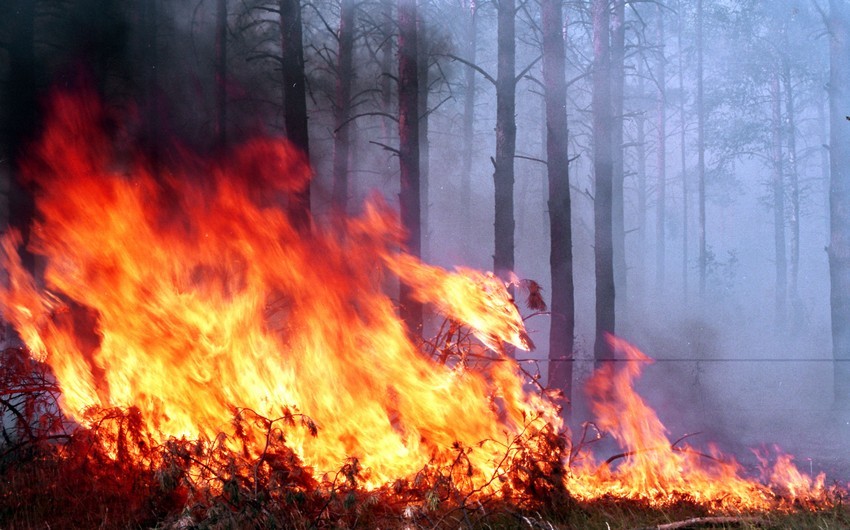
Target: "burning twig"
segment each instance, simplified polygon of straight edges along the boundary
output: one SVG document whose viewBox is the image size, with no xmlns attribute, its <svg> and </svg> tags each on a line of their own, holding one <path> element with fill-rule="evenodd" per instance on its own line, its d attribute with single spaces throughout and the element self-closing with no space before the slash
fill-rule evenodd
<svg viewBox="0 0 850 530">
<path fill-rule="evenodd" d="M 573 443 L 570 453 L 569 462 L 570 467 L 572 467 L 577 457 L 583 453 L 589 444 L 595 443 L 605 438 L 605 433 L 599 429 L 595 423 L 589 421 L 582 423 L 582 433 L 577 443 Z M 591 427 L 595 433 L 595 436 L 592 440 L 587 438 L 589 432 Z"/>
<path fill-rule="evenodd" d="M 670 449 L 674 451 L 691 454 L 710 460 L 717 462 L 722 462 L 724 461 L 712 455 L 695 450 L 689 447 L 677 447 L 678 444 L 688 438 L 701 434 L 699 431 L 695 433 L 686 433 L 670 444 Z M 637 449 L 616 454 L 605 460 L 604 464 L 609 465 L 619 459 L 643 453 L 667 449 L 665 448 L 657 448 Z"/>
</svg>

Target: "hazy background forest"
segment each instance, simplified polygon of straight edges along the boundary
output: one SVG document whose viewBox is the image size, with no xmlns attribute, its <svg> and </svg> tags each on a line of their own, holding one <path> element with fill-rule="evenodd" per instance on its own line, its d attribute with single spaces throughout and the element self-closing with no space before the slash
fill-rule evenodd
<svg viewBox="0 0 850 530">
<path fill-rule="evenodd" d="M 213 157 L 260 133 L 293 137 L 303 125 L 290 120 L 302 87 L 308 137 L 293 140 L 306 148 L 315 172 L 308 205 L 316 224 L 329 223 L 335 211 L 359 214 L 367 197 L 378 191 L 392 206 L 400 203 L 400 157 L 409 156 L 398 127 L 410 124 L 409 101 L 415 102 L 419 215 L 404 217 L 407 228 L 421 231 L 421 255 L 426 262 L 491 270 L 512 269 L 518 277 L 539 282 L 547 303 L 564 289 L 553 289 L 550 262 L 553 213 L 558 208 L 550 182 L 569 184 L 568 210 L 571 241 L 575 318 L 573 353 L 550 363 L 550 328 L 570 334 L 561 308 L 527 319 L 537 350 L 516 355 L 546 382 L 551 365 L 573 365 L 570 382 L 548 379 L 549 383 L 577 389 L 602 353 L 593 351 L 601 314 L 610 315 L 615 332 L 657 359 L 639 385 L 674 435 L 702 431 L 726 443 L 779 442 L 806 457 L 840 445 L 840 440 L 823 434 L 824 425 L 836 425 L 833 351 L 828 247 L 830 243 L 830 116 L 830 44 L 848 7 L 837 1 L 581 1 L 375 0 L 4 0 L 0 9 L 0 55 L 3 209 L 12 226 L 25 229 L 33 214 L 29 189 L 16 183 L 17 164 L 39 132 L 44 99 L 54 87 L 93 86 L 125 129 L 116 141 L 140 143 L 163 164 L 181 148 Z M 554 163 L 547 149 L 547 95 L 554 83 L 543 67 L 560 63 L 565 90 L 566 146 L 558 151 L 570 162 Z M 547 63 L 543 34 L 563 38 L 565 55 Z M 599 291 L 596 279 L 601 269 L 613 276 L 614 291 Z M 609 252 L 601 244 L 596 226 L 610 226 Z M 398 50 L 415 38 L 413 63 Z M 439 323 L 425 314 L 425 333 Z M 515 125 L 515 151 L 505 141 Z M 616 305 L 600 314 L 599 301 Z M 399 16 L 405 5 L 417 19 Z M 503 107 L 510 91 L 516 108 Z M 304 63 L 292 48 L 301 42 Z M 510 231 L 514 240 L 497 244 Z"/>
</svg>

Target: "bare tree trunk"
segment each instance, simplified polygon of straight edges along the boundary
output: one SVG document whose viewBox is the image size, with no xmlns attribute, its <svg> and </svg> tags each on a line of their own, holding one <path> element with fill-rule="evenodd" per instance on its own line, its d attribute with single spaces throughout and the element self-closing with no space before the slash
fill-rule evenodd
<svg viewBox="0 0 850 530">
<path fill-rule="evenodd" d="M 798 291 L 798 285 L 800 254 L 800 192 L 796 143 L 796 117 L 791 69 L 788 55 L 783 55 L 783 82 L 786 108 L 788 173 L 789 179 L 791 204 L 789 221 L 791 233 L 790 237 L 789 290 L 793 322 L 795 326 L 800 325 L 802 317 L 801 313 L 802 309 Z M 786 49 L 788 49 L 786 33 Z"/>
<path fill-rule="evenodd" d="M 562 29 L 562 0 L 543 0 L 541 5 L 543 41 L 543 74 L 545 90 L 546 146 L 550 235 L 551 309 L 549 355 L 548 388 L 561 388 L 569 401 L 571 395 L 573 372 L 573 351 L 575 319 L 572 255 L 571 204 L 569 180 L 568 129 L 566 101 L 565 45 Z"/>
<path fill-rule="evenodd" d="M 656 290 L 663 293 L 665 279 L 666 247 L 666 131 L 666 69 L 664 19 L 664 11 L 668 7 L 657 5 L 657 12 L 658 64 L 657 75 L 658 89 L 657 112 L 657 193 L 656 224 Z"/>
<path fill-rule="evenodd" d="M 687 307 L 688 301 L 689 281 L 688 266 L 689 244 L 689 196 L 687 168 L 686 147 L 687 117 L 685 106 L 686 101 L 684 83 L 684 49 L 682 41 L 682 35 L 684 28 L 681 0 L 678 4 L 679 12 L 677 22 L 678 80 L 680 97 L 679 110 L 681 123 L 680 138 L 680 156 L 682 187 L 682 209 L 683 213 L 682 236 L 682 264 L 681 268 L 682 278 L 682 288 L 683 306 Z"/>
<path fill-rule="evenodd" d="M 780 81 L 778 72 L 774 72 L 771 82 L 771 93 L 773 114 L 772 133 L 773 180 L 772 184 L 773 196 L 774 223 L 775 263 L 775 317 L 778 330 L 785 324 L 786 314 L 787 264 L 785 234 L 785 194 L 782 147 L 782 123 L 781 104 Z"/>
<path fill-rule="evenodd" d="M 829 95 L 827 90 L 823 90 L 823 96 L 818 103 L 819 140 L 822 147 L 820 150 L 820 158 L 821 176 L 825 200 L 823 207 L 823 217 L 826 223 L 826 233 L 828 234 L 830 230 L 829 196 L 830 184 L 830 173 L 829 138 L 830 120 L 827 112 L 829 105 Z M 824 82 L 825 87 L 828 83 Z"/>
<path fill-rule="evenodd" d="M 227 0 L 216 0 L 215 53 L 215 93 L 216 119 L 214 129 L 214 143 L 218 151 L 223 152 L 226 147 L 227 99 L 226 85 L 227 81 Z"/>
<path fill-rule="evenodd" d="M 381 94 L 383 111 L 389 115 L 393 114 L 392 101 L 392 80 L 396 77 L 393 73 L 394 62 L 393 47 L 394 39 L 390 38 L 396 30 L 395 25 L 391 23 L 394 19 L 393 12 L 395 4 L 392 0 L 382 0 L 382 4 L 384 8 L 384 25 L 382 29 L 382 35 L 385 40 L 382 47 L 382 52 L 381 61 L 382 65 L 381 88 Z M 392 134 L 387 125 L 387 120 L 382 120 L 382 133 L 385 138 L 389 138 Z"/>
<path fill-rule="evenodd" d="M 284 123 L 288 140 L 304 154 L 309 161 L 308 121 L 306 105 L 306 83 L 303 52 L 301 7 L 300 0 L 279 0 L 281 36 L 281 63 L 283 82 Z M 289 209 L 290 215 L 295 226 L 302 230 L 310 229 L 310 186 L 308 182 L 302 191 L 291 195 Z"/>
<path fill-rule="evenodd" d="M 627 281 L 627 270 L 625 233 L 624 162 L 623 149 L 625 61 L 625 0 L 616 0 L 613 5 L 613 15 L 611 19 L 611 63 L 610 68 L 612 128 L 611 136 L 612 142 L 611 150 L 612 164 L 612 233 L 615 289 L 618 295 L 615 300 L 615 310 L 622 322 L 626 321 L 627 297 L 626 291 Z"/>
<path fill-rule="evenodd" d="M 498 4 L 498 61 L 496 88 L 497 109 L 496 124 L 496 150 L 494 162 L 495 211 L 494 228 L 495 238 L 494 253 L 494 270 L 496 274 L 504 275 L 514 269 L 514 232 L 515 228 L 514 209 L 514 159 L 516 147 L 515 92 L 516 88 L 515 69 L 515 28 L 516 0 L 501 0 Z"/>
<path fill-rule="evenodd" d="M 613 264 L 612 217 L 612 192 L 613 164 L 611 151 L 612 145 L 612 121 L 610 76 L 609 13 L 607 0 L 592 0 L 592 13 L 594 61 L 592 78 L 593 150 L 593 161 L 595 181 L 594 208 L 594 222 L 596 298 L 596 327 L 594 353 L 597 363 L 614 357 L 605 335 L 615 333 L 615 288 Z"/>
<path fill-rule="evenodd" d="M 476 73 L 472 68 L 466 67 L 465 72 L 466 91 L 464 95 L 463 124 L 463 156 L 460 192 L 460 206 L 463 218 L 463 230 L 468 232 L 471 220 L 470 213 L 472 205 L 471 196 L 472 164 L 473 158 L 475 107 Z M 466 46 L 466 60 L 471 64 L 475 64 L 477 51 L 477 0 L 470 0 L 468 5 L 469 13 Z"/>
<path fill-rule="evenodd" d="M 639 228 L 639 247 L 636 280 L 630 292 L 636 294 L 641 303 L 645 299 L 646 281 L 646 263 L 647 233 L 647 183 L 646 114 L 643 110 L 643 103 L 647 97 L 645 83 L 644 60 L 637 60 L 638 96 L 642 103 L 641 110 L 636 117 L 636 143 L 638 202 Z"/>
<path fill-rule="evenodd" d="M 829 85 L 830 107 L 830 240 L 828 251 L 830 270 L 830 291 L 834 368 L 834 388 L 836 402 L 845 407 L 850 403 L 850 125 L 845 118 L 850 107 L 850 11 L 844 2 L 830 0 L 829 30 L 830 40 L 830 76 Z"/>
<path fill-rule="evenodd" d="M 344 214 L 347 210 L 349 195 L 350 129 L 352 125 L 349 121 L 351 116 L 351 88 L 354 76 L 353 63 L 353 49 L 355 0 L 341 0 L 338 34 L 337 74 L 335 96 L 335 120 L 333 162 L 332 191 L 332 203 L 337 212 Z"/>
<path fill-rule="evenodd" d="M 426 258 L 430 254 L 430 214 L 429 210 L 430 200 L 429 165 L 430 147 L 428 136 L 429 120 L 429 111 L 428 102 L 430 81 L 429 76 L 429 61 L 430 57 L 427 45 L 427 37 L 425 32 L 424 13 L 420 10 L 418 18 L 418 26 L 417 71 L 419 88 L 418 93 L 418 105 L 419 153 L 421 208 L 421 255 Z"/>
<path fill-rule="evenodd" d="M 418 118 L 419 98 L 417 36 L 417 11 L 416 0 L 398 0 L 398 69 L 399 73 L 398 82 L 400 191 L 399 200 L 401 222 L 406 231 L 405 247 L 408 252 L 415 256 L 421 256 L 420 142 Z M 399 295 L 400 313 L 408 328 L 408 332 L 414 335 L 421 333 L 423 320 L 423 305 L 415 299 L 411 288 L 402 282 Z"/>
<path fill-rule="evenodd" d="M 704 99 L 703 28 L 703 0 L 697 0 L 696 35 L 697 59 L 697 84 L 696 109 L 698 121 L 697 141 L 698 161 L 698 181 L 699 225 L 698 231 L 699 237 L 699 288 L 700 298 L 704 300 L 706 289 L 707 259 L 706 236 L 706 202 L 705 179 L 705 141 L 704 137 L 705 129 Z"/>
</svg>

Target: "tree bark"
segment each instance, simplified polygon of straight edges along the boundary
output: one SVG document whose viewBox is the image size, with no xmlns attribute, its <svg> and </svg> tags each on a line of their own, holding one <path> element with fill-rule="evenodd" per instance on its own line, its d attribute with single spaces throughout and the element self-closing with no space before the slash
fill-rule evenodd
<svg viewBox="0 0 850 530">
<path fill-rule="evenodd" d="M 430 145 L 428 136 L 429 120 L 429 63 L 430 55 L 428 50 L 425 30 L 424 13 L 420 10 L 417 17 L 418 31 L 417 59 L 418 103 L 419 154 L 421 207 L 421 257 L 429 257 L 430 247 L 430 214 L 429 210 L 430 198 L 429 165 Z"/>
<path fill-rule="evenodd" d="M 501 0 L 498 4 L 498 27 L 497 31 L 498 49 L 496 91 L 496 147 L 494 165 L 495 210 L 494 215 L 494 272 L 499 275 L 505 275 L 514 270 L 514 231 L 515 227 L 514 210 L 514 159 L 516 147 L 515 92 L 516 87 L 515 70 L 515 28 L 516 0 Z"/>
<path fill-rule="evenodd" d="M 566 99 L 565 45 L 562 27 L 562 0 L 542 0 L 541 7 L 543 42 L 543 75 L 545 90 L 546 146 L 550 235 L 551 309 L 549 353 L 548 387 L 562 389 L 567 399 L 571 397 L 573 370 L 573 353 L 575 320 L 572 254 L 571 203 L 569 180 L 568 129 Z"/>
<path fill-rule="evenodd" d="M 625 231 L 624 164 L 623 148 L 625 61 L 625 0 L 616 0 L 613 5 L 613 15 L 611 19 L 611 63 L 610 67 L 612 130 L 611 134 L 612 180 L 612 233 L 615 289 L 618 295 L 615 301 L 615 310 L 621 321 L 625 321 L 627 294 L 627 269 Z"/>
<path fill-rule="evenodd" d="M 398 68 L 399 74 L 398 81 L 400 192 L 399 198 L 401 222 L 406 232 L 405 246 L 407 251 L 417 257 L 421 255 L 420 167 L 418 110 L 419 100 L 417 37 L 417 17 L 416 0 L 398 0 Z M 414 299 L 413 293 L 410 287 L 402 282 L 399 295 L 400 313 L 408 328 L 408 332 L 413 335 L 421 333 L 422 323 L 422 304 Z"/>
<path fill-rule="evenodd" d="M 830 240 L 828 250 L 830 273 L 830 294 L 834 366 L 834 389 L 836 402 L 845 408 L 850 402 L 850 125 L 845 118 L 850 107 L 850 10 L 843 1 L 830 0 L 829 30 L 830 40 L 830 71 L 829 88 L 830 110 Z"/>
<path fill-rule="evenodd" d="M 393 0 L 380 0 L 384 9 L 384 24 L 381 31 L 384 42 L 382 46 L 381 62 L 382 66 L 381 86 L 381 98 L 383 111 L 389 115 L 393 112 L 392 104 L 393 100 L 392 95 L 392 80 L 395 78 L 393 68 L 393 44 L 394 40 L 392 37 L 396 29 L 393 23 L 394 17 L 393 9 L 395 5 Z M 385 138 L 391 136 L 391 132 L 387 120 L 381 120 L 382 133 Z"/>
<path fill-rule="evenodd" d="M 594 354 L 597 363 L 614 357 L 605 335 L 615 333 L 615 288 L 613 264 L 612 217 L 612 192 L 613 164 L 611 152 L 612 144 L 612 128 L 609 28 L 610 19 L 607 0 L 592 0 L 592 13 L 594 61 L 592 79 L 593 91 L 592 98 L 593 160 L 595 184 L 594 205 L 594 223 L 596 298 L 596 326 Z"/>
<path fill-rule="evenodd" d="M 301 8 L 300 0 L 279 0 L 281 38 L 281 64 L 283 81 L 284 123 L 288 140 L 309 160 L 308 120 L 306 104 L 306 80 L 304 66 Z M 303 189 L 290 197 L 289 212 L 294 225 L 300 229 L 307 230 L 310 226 L 310 186 L 308 182 Z"/>
<path fill-rule="evenodd" d="M 771 81 L 771 93 L 773 118 L 772 123 L 772 145 L 773 179 L 772 183 L 774 218 L 775 270 L 775 322 L 778 329 L 782 329 L 786 320 L 787 259 L 786 254 L 785 229 L 785 194 L 782 143 L 782 123 L 780 81 L 778 72 L 774 72 Z"/>
<path fill-rule="evenodd" d="M 637 255 L 638 262 L 637 267 L 638 273 L 634 275 L 635 281 L 629 292 L 642 304 L 645 299 L 646 283 L 646 270 L 647 222 L 648 213 L 647 202 L 647 178 L 646 113 L 643 106 L 644 102 L 647 98 L 645 82 L 644 60 L 637 60 L 637 71 L 638 97 L 641 102 L 641 111 L 637 113 L 635 120 L 636 124 L 636 160 L 639 226 L 639 245 L 640 250 Z"/>
<path fill-rule="evenodd" d="M 354 77 L 353 62 L 353 52 L 355 0 L 341 0 L 338 34 L 337 75 L 335 91 L 335 119 L 332 184 L 332 202 L 336 211 L 343 214 L 347 211 L 349 196 L 349 186 L 348 177 L 349 173 L 350 143 L 351 89 Z"/>
</svg>

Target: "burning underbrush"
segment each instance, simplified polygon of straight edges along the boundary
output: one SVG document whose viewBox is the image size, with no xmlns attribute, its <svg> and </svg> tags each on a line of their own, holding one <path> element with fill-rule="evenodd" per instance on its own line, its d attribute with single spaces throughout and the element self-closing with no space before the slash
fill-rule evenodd
<svg viewBox="0 0 850 530">
<path fill-rule="evenodd" d="M 2 362 L 7 379 L 0 391 L 5 417 L 0 465 L 11 480 L 2 491 L 1 519 L 22 527 L 57 508 L 45 496 L 89 505 L 51 526 L 136 525 L 144 524 L 252 526 L 399 525 L 434 527 L 483 524 L 496 513 L 521 519 L 537 509 L 560 514 L 611 498 L 666 509 L 686 505 L 703 514 L 829 506 L 835 496 L 820 477 L 805 476 L 784 456 L 764 465 L 764 477 L 751 479 L 730 457 L 670 442 L 657 416 L 631 388 L 646 357 L 628 343 L 612 337 L 612 347 L 628 362 L 603 365 L 587 384 L 596 420 L 575 438 L 564 428 L 554 394 L 540 387 L 505 354 L 505 346 L 527 349 L 533 345 L 505 283 L 494 275 L 466 269 L 449 271 L 423 263 L 399 249 L 400 233 L 393 211 L 376 200 L 361 216 L 306 230 L 293 227 L 281 205 L 309 179 L 309 166 L 287 143 L 263 138 L 246 143 L 220 163 L 183 155 L 182 160 L 156 172 L 128 146 L 119 147 L 105 132 L 106 112 L 92 99 L 59 94 L 54 100 L 46 130 L 25 165 L 25 176 L 36 190 L 37 217 L 27 248 L 44 263 L 43 277 L 35 277 L 20 260 L 21 235 L 12 232 L 3 237 L 0 261 L 9 278 L 0 293 L 3 314 L 30 350 L 8 349 Z M 436 337 L 423 343 L 413 342 L 387 293 L 392 282 L 402 282 L 446 321 Z M 605 435 L 623 447 L 621 453 L 599 461 L 592 442 Z"/>
<path fill-rule="evenodd" d="M 356 456 L 345 458 L 336 469 L 320 473 L 303 462 L 288 440 L 293 435 L 306 434 L 311 439 L 320 440 L 323 434 L 311 418 L 285 409 L 281 417 L 267 418 L 247 408 L 232 408 L 228 429 L 204 438 L 166 437 L 151 431 L 138 408 L 90 406 L 74 421 L 60 411 L 60 395 L 49 366 L 34 360 L 26 349 L 6 349 L 0 360 L 7 369 L 1 411 L 14 417 L 4 425 L 0 468 L 5 480 L 0 489 L 0 520 L 5 526 L 26 528 L 47 524 L 55 528 L 153 526 L 181 528 L 192 527 L 368 527 L 406 524 L 415 527 L 474 525 L 502 516 L 501 510 L 508 505 L 514 513 L 546 507 L 554 511 L 567 508 L 572 502 L 564 483 L 565 438 L 538 418 L 529 418 L 523 430 L 499 440 L 483 440 L 470 448 L 455 442 L 415 472 L 377 486 L 370 482 L 370 473 Z M 501 455 L 492 475 L 483 478 L 472 466 L 476 451 Z M 262 450 L 255 451 L 259 432 Z"/>
</svg>

